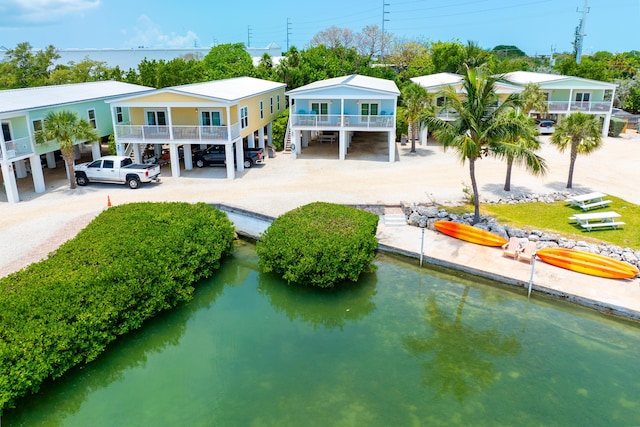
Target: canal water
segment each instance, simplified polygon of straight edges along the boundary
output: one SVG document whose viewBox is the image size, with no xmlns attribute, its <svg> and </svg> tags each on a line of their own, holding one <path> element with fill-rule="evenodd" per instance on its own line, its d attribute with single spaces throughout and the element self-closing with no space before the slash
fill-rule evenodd
<svg viewBox="0 0 640 427">
<path fill-rule="evenodd" d="M 640 331 L 638 325 L 612 319 L 593 312 L 536 297 L 527 300 L 525 293 L 456 273 L 416 267 L 417 262 L 379 254 L 375 261 L 378 270 L 339 290 L 324 291 L 290 286 L 273 276 L 260 273 L 253 245 L 243 242 L 215 275 L 200 285 L 193 301 L 148 322 L 142 329 L 119 340 L 97 360 L 44 387 L 40 394 L 21 400 L 2 416 L 2 426 L 501 426 L 631 425 L 640 423 L 640 377 L 639 373 Z"/>
</svg>

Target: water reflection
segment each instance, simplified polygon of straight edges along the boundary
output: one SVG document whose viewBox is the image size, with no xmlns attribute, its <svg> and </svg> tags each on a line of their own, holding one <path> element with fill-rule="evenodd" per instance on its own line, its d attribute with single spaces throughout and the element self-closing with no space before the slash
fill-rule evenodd
<svg viewBox="0 0 640 427">
<path fill-rule="evenodd" d="M 357 283 L 349 282 L 332 289 L 325 289 L 288 285 L 275 275 L 262 273 L 258 275 L 258 291 L 267 297 L 271 305 L 275 311 L 285 314 L 290 321 L 300 320 L 316 328 L 321 327 L 332 329 L 337 328 L 342 330 L 347 322 L 361 320 L 376 309 L 372 298 L 376 295 L 377 276 L 375 272 L 362 274 Z"/>
<path fill-rule="evenodd" d="M 432 333 L 429 337 L 407 336 L 404 341 L 405 348 L 415 357 L 421 359 L 433 353 L 431 357 L 422 362 L 423 382 L 437 391 L 436 396 L 441 397 L 450 393 L 461 403 L 473 393 L 479 392 L 493 383 L 496 377 L 494 358 L 506 356 L 515 356 L 522 348 L 516 336 L 502 336 L 499 330 L 495 328 L 482 330 L 478 327 L 464 325 L 462 321 L 463 310 L 470 288 L 466 286 L 454 317 L 439 307 L 434 293 L 429 296 L 425 308 L 427 314 L 425 320 Z"/>
</svg>

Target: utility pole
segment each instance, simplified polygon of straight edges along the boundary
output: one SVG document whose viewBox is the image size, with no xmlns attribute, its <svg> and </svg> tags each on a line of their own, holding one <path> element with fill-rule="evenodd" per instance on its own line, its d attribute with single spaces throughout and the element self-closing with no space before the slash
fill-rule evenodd
<svg viewBox="0 0 640 427">
<path fill-rule="evenodd" d="M 247 36 L 248 42 L 247 47 L 251 47 L 251 38 L 252 34 L 251 31 L 251 27 L 252 26 L 248 25 Z"/>
<path fill-rule="evenodd" d="M 582 11 L 582 17 L 579 25 L 576 31 L 576 38 L 575 42 L 576 52 L 576 63 L 580 64 L 581 60 L 584 37 L 586 36 L 585 32 L 586 24 L 586 17 L 589 10 L 588 4 L 588 0 L 584 0 L 584 5 Z M 578 9 L 575 11 L 580 12 Z"/>
<path fill-rule="evenodd" d="M 381 31 L 382 35 L 381 46 L 381 62 L 384 63 L 385 43 L 386 38 L 385 35 L 385 22 L 389 22 L 389 18 L 388 20 L 385 16 L 391 12 L 386 11 L 386 7 L 391 5 L 389 4 L 391 3 L 387 3 L 383 0 L 382 15 L 382 26 Z"/>
<path fill-rule="evenodd" d="M 289 50 L 289 45 L 290 35 L 292 34 L 291 31 L 292 30 L 290 18 L 287 18 L 287 30 L 286 49 L 287 53 Z"/>
<path fill-rule="evenodd" d="M 553 44 L 551 47 L 550 65 L 550 66 L 554 66 L 555 64 L 555 60 L 554 55 L 555 51 L 555 47 Z"/>
</svg>

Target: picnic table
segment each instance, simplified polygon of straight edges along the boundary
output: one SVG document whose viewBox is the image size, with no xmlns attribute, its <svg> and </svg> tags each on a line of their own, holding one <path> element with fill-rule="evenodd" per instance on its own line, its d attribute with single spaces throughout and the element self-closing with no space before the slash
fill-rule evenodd
<svg viewBox="0 0 640 427">
<path fill-rule="evenodd" d="M 586 194 L 574 196 L 567 199 L 571 206 L 577 206 L 581 208 L 586 211 L 592 208 L 606 206 L 612 202 L 609 200 L 604 200 L 606 194 L 598 192 L 594 192 Z"/>
<path fill-rule="evenodd" d="M 615 219 L 621 217 L 621 215 L 615 212 L 612 211 L 608 212 L 598 212 L 582 214 L 576 214 L 568 218 L 571 220 L 575 220 L 583 229 L 590 231 L 594 228 L 596 229 L 604 227 L 611 227 L 615 229 L 619 226 L 626 224 Z"/>
</svg>

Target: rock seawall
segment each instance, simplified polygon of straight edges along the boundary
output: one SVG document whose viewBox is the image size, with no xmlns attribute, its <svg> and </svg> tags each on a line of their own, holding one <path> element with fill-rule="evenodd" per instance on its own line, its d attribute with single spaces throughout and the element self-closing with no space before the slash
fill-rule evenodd
<svg viewBox="0 0 640 427">
<path fill-rule="evenodd" d="M 480 222 L 474 226 L 490 231 L 507 239 L 514 237 L 521 239 L 523 245 L 528 241 L 535 241 L 538 249 L 553 247 L 559 247 L 579 250 L 602 255 L 618 260 L 624 261 L 640 268 L 640 251 L 635 250 L 605 243 L 591 243 L 581 240 L 568 239 L 557 235 L 536 230 L 527 230 L 501 225 L 493 218 L 481 215 Z M 439 220 L 453 221 L 471 225 L 473 220 L 473 214 L 458 215 L 449 213 L 442 207 L 411 204 L 402 206 L 408 225 L 419 227 L 425 227 L 434 231 L 433 223 Z M 554 193 L 547 195 L 524 195 L 490 201 L 486 203 L 507 203 L 511 204 L 537 202 L 545 202 L 549 203 L 566 199 L 572 193 Z"/>
</svg>

